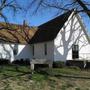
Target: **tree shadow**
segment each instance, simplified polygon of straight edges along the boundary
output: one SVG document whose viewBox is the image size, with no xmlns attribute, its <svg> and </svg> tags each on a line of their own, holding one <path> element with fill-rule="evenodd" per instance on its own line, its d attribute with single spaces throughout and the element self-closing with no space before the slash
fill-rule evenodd
<svg viewBox="0 0 90 90">
<path fill-rule="evenodd" d="M 72 15 L 69 19 L 65 24 L 58 34 L 55 40 L 54 54 L 56 59 L 61 60 L 69 60 L 67 59 L 72 60 L 72 47 L 74 44 L 79 45 L 79 51 L 81 54 L 80 50 L 81 52 L 82 48 L 88 45 L 89 45 L 88 42 L 87 37 L 84 31 L 85 31 L 81 24 L 80 20 L 77 18 L 81 18 L 77 15 Z"/>
<path fill-rule="evenodd" d="M 30 80 L 32 76 L 32 74 L 31 70 L 29 71 L 30 70 L 26 71 L 20 70 L 20 68 L 21 66 L 14 65 L 7 65 L 9 66 L 14 69 L 5 68 L 5 69 L 3 68 L 7 66 L 3 66 L 2 71 L 0 72 L 2 76 L 1 80 L 4 80 L 12 78 L 16 78 L 20 77 L 25 76 L 27 75 Z M 17 66 L 17 70 L 16 67 L 16 66 Z M 28 67 L 27 66 L 27 68 L 28 68 Z M 3 72 L 3 70 L 4 70 L 4 71 Z M 13 74 L 14 73 L 16 74 Z"/>
</svg>

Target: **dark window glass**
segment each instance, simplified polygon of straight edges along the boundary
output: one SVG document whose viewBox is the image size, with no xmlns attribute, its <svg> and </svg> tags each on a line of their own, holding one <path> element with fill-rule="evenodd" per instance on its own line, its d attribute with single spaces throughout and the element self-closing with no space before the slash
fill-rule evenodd
<svg viewBox="0 0 90 90">
<path fill-rule="evenodd" d="M 45 51 L 45 55 L 47 55 L 47 44 L 45 42 L 44 47 Z"/>
<path fill-rule="evenodd" d="M 34 45 L 32 45 L 32 53 L 34 57 Z"/>
<path fill-rule="evenodd" d="M 13 51 L 14 55 L 17 55 L 18 51 L 18 45 L 14 45 L 14 47 Z"/>
<path fill-rule="evenodd" d="M 72 58 L 75 59 L 79 58 L 79 46 L 77 45 L 73 45 L 72 48 Z"/>
</svg>

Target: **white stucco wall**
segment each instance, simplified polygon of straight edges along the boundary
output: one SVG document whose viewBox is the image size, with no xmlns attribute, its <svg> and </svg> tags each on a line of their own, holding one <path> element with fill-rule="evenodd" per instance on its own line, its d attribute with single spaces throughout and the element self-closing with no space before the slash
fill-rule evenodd
<svg viewBox="0 0 90 90">
<path fill-rule="evenodd" d="M 13 50 L 14 44 L 7 44 L 3 43 L 5 44 L 0 44 L 0 59 L 3 59 L 1 58 L 5 59 L 9 59 L 11 62 L 17 59 L 19 60 L 23 58 L 24 59 L 31 59 L 32 57 L 32 47 L 29 45 L 23 45 L 17 44 L 18 46 L 18 51 L 17 55 L 15 55 L 13 54 Z"/>
<path fill-rule="evenodd" d="M 79 45 L 79 59 L 84 59 L 88 60 L 86 59 L 90 60 L 90 45 L 88 41 L 85 29 L 83 26 L 81 19 L 78 15 L 74 15 L 74 16 L 71 15 L 68 20 L 65 24 L 64 26 L 60 31 L 54 41 L 54 59 L 55 61 L 59 60 L 64 61 L 68 60 L 72 60 L 72 44 L 75 43 Z"/>
<path fill-rule="evenodd" d="M 31 47 L 28 43 L 27 45 L 18 45 L 18 53 L 19 54 L 15 55 L 14 59 L 16 60 L 17 59 L 25 59 L 23 60 L 27 59 L 30 59 L 31 61 L 32 57 L 32 45 Z"/>
<path fill-rule="evenodd" d="M 41 43 L 34 44 L 34 55 L 33 57 L 32 49 L 32 45 L 27 44 L 29 45 L 27 45 L 15 44 L 18 45 L 18 51 L 17 55 L 14 55 L 13 52 L 14 44 L 7 44 L 3 43 L 5 44 L 0 44 L 0 58 L 3 59 L 1 58 L 5 59 L 9 59 L 11 62 L 15 60 L 25 59 L 23 60 L 28 59 L 30 59 L 31 61 L 32 58 L 41 59 L 53 60 L 54 58 L 54 42 L 53 41 Z M 44 44 L 46 43 L 47 45 L 47 55 L 45 55 L 45 51 Z"/>
<path fill-rule="evenodd" d="M 49 42 L 45 42 L 41 43 L 34 44 L 34 54 L 33 58 L 39 59 L 43 59 L 52 60 L 54 59 L 54 42 L 52 41 Z M 45 51 L 44 44 L 46 43 L 47 45 L 47 55 L 45 55 Z"/>
</svg>

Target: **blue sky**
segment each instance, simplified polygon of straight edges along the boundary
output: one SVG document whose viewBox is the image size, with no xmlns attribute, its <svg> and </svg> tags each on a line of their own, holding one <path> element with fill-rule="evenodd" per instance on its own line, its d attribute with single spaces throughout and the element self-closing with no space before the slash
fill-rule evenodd
<svg viewBox="0 0 90 90">
<path fill-rule="evenodd" d="M 16 13 L 15 17 L 12 13 L 13 12 L 9 10 L 5 10 L 4 13 L 7 17 L 10 23 L 22 24 L 24 19 L 25 20 L 26 20 L 29 25 L 32 26 L 37 26 L 42 24 L 50 20 L 51 19 L 55 18 L 56 16 L 56 10 L 52 9 L 54 10 L 46 10 L 42 12 L 44 13 L 40 12 L 34 15 L 32 15 L 31 16 L 30 11 L 27 13 L 23 12 L 25 13 L 20 12 Z M 89 19 L 87 15 L 87 17 L 84 15 L 82 15 L 83 20 L 85 25 L 88 32 L 90 33 L 90 19 Z M 21 3 L 21 6 L 26 7 L 26 6 L 28 2 L 28 0 L 18 0 L 18 3 Z M 0 21 L 3 21 L 1 18 Z"/>
</svg>

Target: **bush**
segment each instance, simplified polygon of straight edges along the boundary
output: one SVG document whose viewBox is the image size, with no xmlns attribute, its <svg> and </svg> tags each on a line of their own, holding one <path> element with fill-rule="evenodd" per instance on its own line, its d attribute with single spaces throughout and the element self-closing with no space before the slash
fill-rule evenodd
<svg viewBox="0 0 90 90">
<path fill-rule="evenodd" d="M 16 60 L 12 62 L 13 64 L 24 65 L 30 65 L 30 60 L 29 59 L 23 60 L 25 59 L 19 59 L 21 60 Z"/>
<path fill-rule="evenodd" d="M 65 62 L 60 61 L 57 61 L 53 62 L 53 67 L 56 68 L 60 68 L 65 67 Z"/>
<path fill-rule="evenodd" d="M 84 67 L 84 61 L 76 60 L 67 60 L 66 63 L 67 66 L 74 66 L 75 68 L 75 66 L 79 68 L 83 69 Z M 89 68 L 90 64 L 86 61 L 86 67 L 85 68 Z"/>
<path fill-rule="evenodd" d="M 48 64 L 35 64 L 35 70 L 46 68 L 48 68 Z"/>
<path fill-rule="evenodd" d="M 0 65 L 9 64 L 10 64 L 10 60 L 6 59 L 0 59 Z"/>
</svg>

